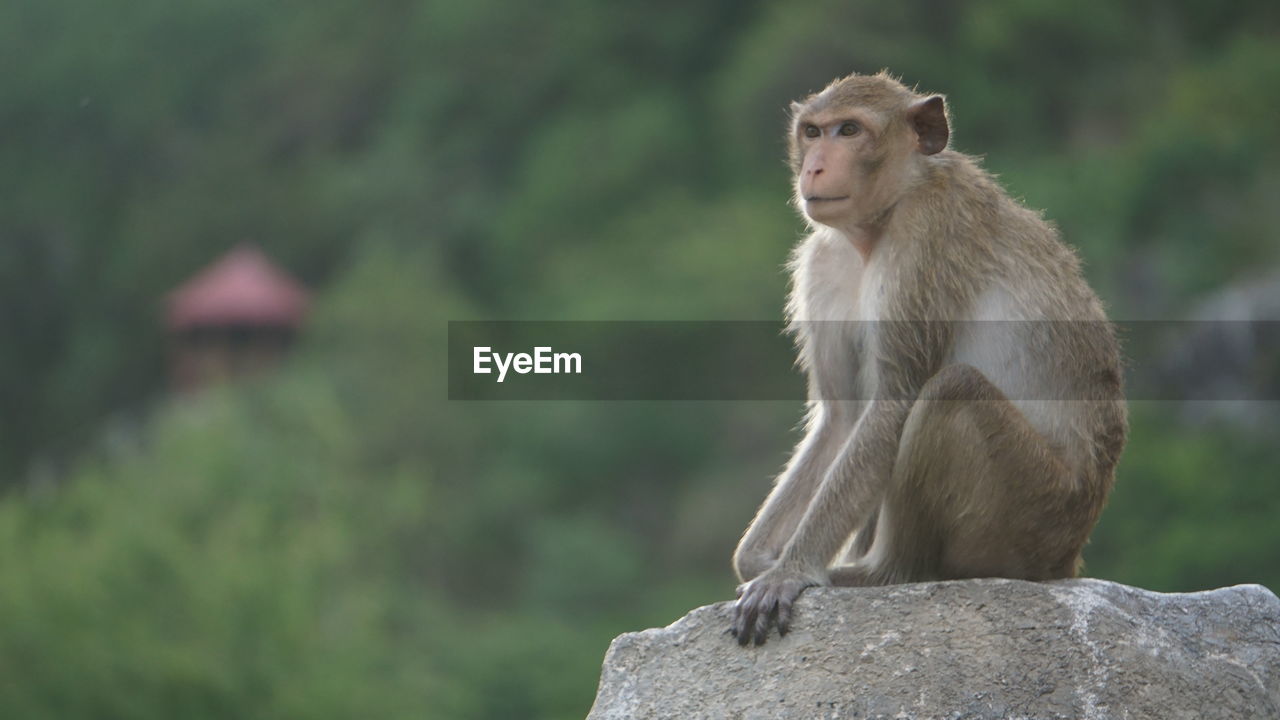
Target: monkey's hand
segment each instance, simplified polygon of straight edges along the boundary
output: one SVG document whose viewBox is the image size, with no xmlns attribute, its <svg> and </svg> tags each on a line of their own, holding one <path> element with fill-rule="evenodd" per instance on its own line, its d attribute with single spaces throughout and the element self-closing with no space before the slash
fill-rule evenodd
<svg viewBox="0 0 1280 720">
<path fill-rule="evenodd" d="M 730 631 L 737 639 L 739 644 L 744 646 L 752 641 L 758 646 L 764 643 L 771 624 L 776 622 L 780 636 L 786 635 L 790 626 L 793 603 L 803 590 L 808 587 L 827 584 L 826 578 L 813 573 L 806 573 L 791 569 L 779 564 L 753 579 L 739 586 L 737 591 L 738 599 L 733 610 L 733 619 Z"/>
</svg>

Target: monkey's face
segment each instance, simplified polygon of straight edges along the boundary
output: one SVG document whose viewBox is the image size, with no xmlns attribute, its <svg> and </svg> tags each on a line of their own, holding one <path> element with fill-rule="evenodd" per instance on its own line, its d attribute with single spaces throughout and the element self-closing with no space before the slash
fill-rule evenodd
<svg viewBox="0 0 1280 720">
<path fill-rule="evenodd" d="M 821 92 L 792 105 L 793 126 L 789 144 L 798 207 L 812 222 L 843 230 L 860 231 L 877 222 L 920 175 L 926 158 L 944 150 L 948 142 L 949 128 L 942 96 L 921 97 L 884 73 L 873 76 L 853 75 L 835 82 Z"/>
<path fill-rule="evenodd" d="M 806 216 L 817 223 L 830 226 L 855 225 L 876 214 L 884 190 L 878 176 L 885 165 L 887 147 L 892 145 L 884 135 L 884 123 L 872 113 L 856 108 L 843 107 L 816 113 L 803 113 L 796 118 L 794 140 L 798 163 L 796 181 L 797 203 Z"/>
</svg>

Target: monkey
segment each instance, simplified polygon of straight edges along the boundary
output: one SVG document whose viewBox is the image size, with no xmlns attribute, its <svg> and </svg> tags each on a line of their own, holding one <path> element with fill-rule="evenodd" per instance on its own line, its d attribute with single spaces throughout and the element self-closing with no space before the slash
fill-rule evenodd
<svg viewBox="0 0 1280 720">
<path fill-rule="evenodd" d="M 795 205 L 811 230 L 790 257 L 791 286 L 785 312 L 808 388 L 805 432 L 732 556 L 739 587 L 729 631 L 741 645 L 763 643 L 773 625 L 784 636 L 791 625 L 794 601 L 810 586 L 863 586 L 981 577 L 1044 580 L 1077 576 L 1083 548 L 1111 490 L 1128 429 L 1119 344 L 1100 301 L 1083 277 L 1078 258 L 1040 214 L 1012 199 L 976 159 L 949 148 L 951 124 L 943 95 L 918 93 L 883 71 L 874 75 L 850 74 L 791 106 L 788 141 Z"/>
</svg>

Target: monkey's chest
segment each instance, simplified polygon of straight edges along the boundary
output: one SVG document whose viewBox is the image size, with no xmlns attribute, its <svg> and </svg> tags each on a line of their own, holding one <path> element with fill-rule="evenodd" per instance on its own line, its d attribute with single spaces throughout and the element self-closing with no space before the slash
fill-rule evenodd
<svg viewBox="0 0 1280 720">
<path fill-rule="evenodd" d="M 811 366 L 826 399 L 863 400 L 873 396 L 876 382 L 874 356 L 878 346 L 886 287 L 877 273 L 851 269 L 849 265 L 822 268 L 828 272 L 818 274 L 806 302 L 809 336 L 813 362 Z"/>
</svg>

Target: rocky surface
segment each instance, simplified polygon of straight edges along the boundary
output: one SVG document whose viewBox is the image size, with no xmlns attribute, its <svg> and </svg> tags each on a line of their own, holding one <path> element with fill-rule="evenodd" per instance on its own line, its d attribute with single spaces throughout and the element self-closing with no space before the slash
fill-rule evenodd
<svg viewBox="0 0 1280 720">
<path fill-rule="evenodd" d="M 728 634 L 731 602 L 698 608 L 668 627 L 618 636 L 606 655 L 598 695 L 588 720 L 677 718 L 1280 718 L 1280 599 L 1262 586 L 1245 585 L 1189 594 L 1160 594 L 1094 579 L 1040 583 L 993 579 L 916 584 L 864 589 L 810 588 L 798 601 L 792 632 L 780 640 L 775 632 L 762 647 L 739 647 Z"/>
</svg>

